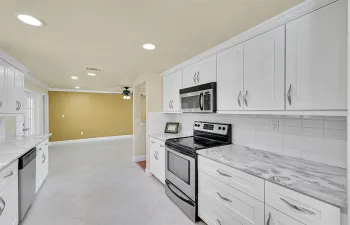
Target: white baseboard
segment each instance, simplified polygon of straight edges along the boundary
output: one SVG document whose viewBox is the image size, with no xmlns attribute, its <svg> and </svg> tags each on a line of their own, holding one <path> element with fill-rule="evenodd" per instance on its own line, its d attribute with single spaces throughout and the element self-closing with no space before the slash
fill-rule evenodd
<svg viewBox="0 0 350 225">
<path fill-rule="evenodd" d="M 143 156 L 135 156 L 137 157 L 132 156 L 132 162 L 137 162 L 146 160 L 146 155 L 141 155 Z"/>
<path fill-rule="evenodd" d="M 60 141 L 50 142 L 49 144 L 50 146 L 55 145 L 67 144 L 78 143 L 88 142 L 101 141 L 105 140 L 120 139 L 133 138 L 133 135 L 122 135 L 118 136 L 103 137 L 93 138 L 80 139 L 74 140 Z"/>
<path fill-rule="evenodd" d="M 145 174 L 150 177 L 153 175 L 150 171 L 150 170 L 146 168 L 145 170 Z"/>
</svg>

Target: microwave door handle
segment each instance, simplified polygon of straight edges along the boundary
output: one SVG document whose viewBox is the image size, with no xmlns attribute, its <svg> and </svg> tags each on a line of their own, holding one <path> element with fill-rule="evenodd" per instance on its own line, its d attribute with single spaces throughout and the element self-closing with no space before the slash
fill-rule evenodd
<svg viewBox="0 0 350 225">
<path fill-rule="evenodd" d="M 199 100 L 200 111 L 201 110 L 203 110 L 202 100 L 203 98 L 203 93 L 200 93 Z"/>
</svg>

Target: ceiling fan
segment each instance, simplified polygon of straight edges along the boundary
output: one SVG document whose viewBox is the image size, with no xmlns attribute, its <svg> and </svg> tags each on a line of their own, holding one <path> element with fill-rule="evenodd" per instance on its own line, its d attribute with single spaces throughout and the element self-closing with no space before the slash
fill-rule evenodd
<svg viewBox="0 0 350 225">
<path fill-rule="evenodd" d="M 131 87 L 124 87 L 123 94 L 123 99 L 127 100 L 131 99 L 131 96 L 129 96 L 133 94 L 132 93 L 129 89 Z"/>
</svg>

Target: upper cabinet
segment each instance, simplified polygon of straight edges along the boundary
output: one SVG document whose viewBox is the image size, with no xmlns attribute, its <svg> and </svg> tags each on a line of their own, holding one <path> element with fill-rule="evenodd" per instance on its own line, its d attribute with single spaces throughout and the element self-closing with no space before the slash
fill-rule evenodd
<svg viewBox="0 0 350 225">
<path fill-rule="evenodd" d="M 219 111 L 242 110 L 243 108 L 243 51 L 243 44 L 236 46 L 222 52 L 217 55 L 217 110 Z"/>
<path fill-rule="evenodd" d="M 0 114 L 18 114 L 22 113 L 23 106 L 24 90 L 24 74 L 20 71 L 15 68 L 4 61 L 0 59 Z"/>
<path fill-rule="evenodd" d="M 167 76 L 163 77 L 163 111 L 166 112 L 180 112 L 181 110 L 180 96 L 179 91 L 182 87 L 182 70 L 180 70 L 176 72 Z"/>
<path fill-rule="evenodd" d="M 347 22 L 347 10 L 346 1 L 341 0 L 336 2 L 286 24 L 286 104 L 288 110 L 347 110 Z"/>
<path fill-rule="evenodd" d="M 244 92 L 243 94 L 244 110 L 284 110 L 284 87 L 285 79 L 284 81 L 285 69 L 285 27 L 284 25 L 265 33 L 245 42 L 244 45 Z"/>
<path fill-rule="evenodd" d="M 216 80 L 216 55 L 214 55 L 201 61 L 197 63 L 191 65 L 183 69 L 183 83 L 182 88 L 185 88 L 200 85 L 200 84 L 204 84 L 217 81 Z"/>
</svg>

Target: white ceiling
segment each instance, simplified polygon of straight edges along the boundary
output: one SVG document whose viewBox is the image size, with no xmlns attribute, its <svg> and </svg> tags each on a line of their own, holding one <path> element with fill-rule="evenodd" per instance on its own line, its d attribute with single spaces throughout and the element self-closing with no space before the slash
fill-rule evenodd
<svg viewBox="0 0 350 225">
<path fill-rule="evenodd" d="M 136 77 L 147 72 L 160 73 L 251 28 L 256 25 L 302 2 L 302 0 L 29 0 L 1 0 L 0 15 L 0 48 L 16 58 L 28 67 L 34 77 L 53 88 L 72 88 L 77 85 L 84 89 L 112 91 L 121 86 L 131 86 Z M 27 13 L 42 19 L 47 25 L 43 28 L 31 27 L 20 22 L 16 17 L 16 13 Z M 103 72 L 94 77 L 85 76 L 84 66 L 103 68 Z M 142 45 L 149 42 L 154 43 L 157 48 L 151 52 L 143 49 Z M 70 76 L 79 76 L 80 80 L 71 80 Z"/>
</svg>

